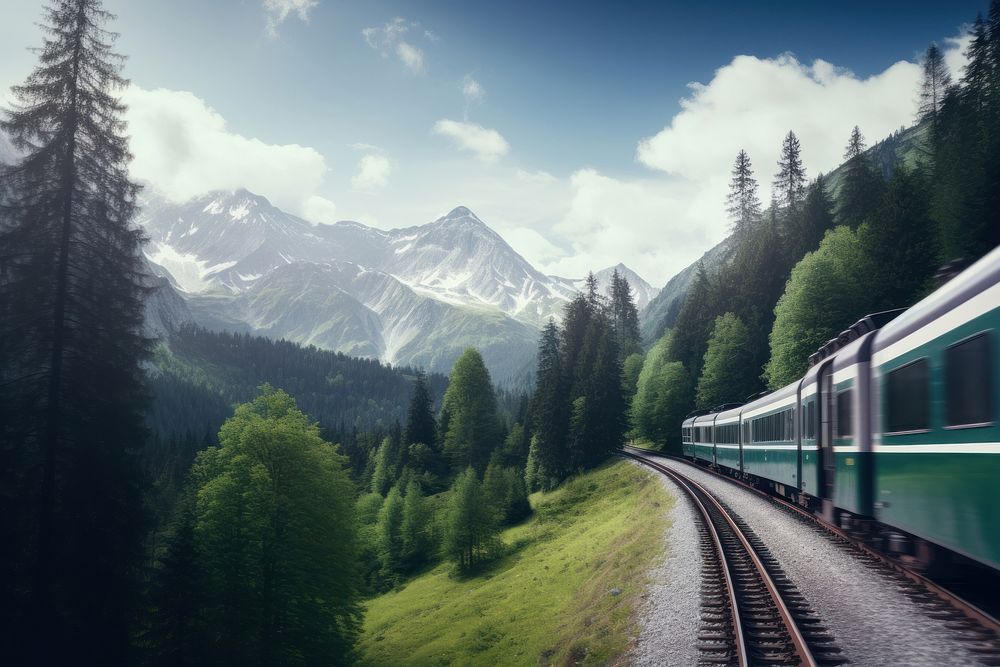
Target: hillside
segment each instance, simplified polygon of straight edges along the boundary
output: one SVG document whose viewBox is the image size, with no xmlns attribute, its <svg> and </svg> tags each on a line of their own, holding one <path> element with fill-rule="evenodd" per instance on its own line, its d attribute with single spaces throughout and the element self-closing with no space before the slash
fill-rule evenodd
<svg viewBox="0 0 1000 667">
<path fill-rule="evenodd" d="M 645 308 L 640 308 L 640 320 L 642 339 L 647 347 L 652 345 L 666 329 L 671 327 L 676 319 L 688 290 L 693 280 L 699 263 L 704 263 L 706 269 L 712 274 L 724 262 L 732 242 L 731 236 L 727 238 L 703 254 L 701 258 L 674 275 Z M 915 125 L 892 134 L 869 148 L 865 153 L 878 172 L 887 180 L 898 164 L 915 165 L 922 152 L 922 144 L 927 130 L 922 125 Z M 839 191 L 843 172 L 843 164 L 825 175 L 829 194 L 835 198 Z"/>
<path fill-rule="evenodd" d="M 268 383 L 293 395 L 304 413 L 327 429 L 387 429 L 395 422 L 404 420 L 412 386 L 413 369 L 388 366 L 376 360 L 353 358 L 343 354 L 247 334 L 216 333 L 188 325 L 172 333 L 157 352 L 151 378 L 153 400 L 150 424 L 161 440 L 193 433 L 198 437 L 213 436 L 232 411 L 232 405 L 252 399 L 261 384 Z M 444 376 L 433 374 L 428 379 L 433 399 L 438 402 L 448 382 Z"/>
<path fill-rule="evenodd" d="M 372 599 L 367 604 L 364 632 L 359 648 L 362 664 L 374 666 L 459 664 L 466 665 L 525 664 L 607 664 L 626 650 L 649 568 L 658 555 L 665 526 L 665 511 L 674 502 L 649 472 L 621 460 L 577 477 L 552 492 L 532 495 L 533 517 L 501 534 L 508 554 L 484 573 L 464 579 L 451 574 L 451 565 L 440 565 L 408 582 L 403 588 Z"/>
</svg>

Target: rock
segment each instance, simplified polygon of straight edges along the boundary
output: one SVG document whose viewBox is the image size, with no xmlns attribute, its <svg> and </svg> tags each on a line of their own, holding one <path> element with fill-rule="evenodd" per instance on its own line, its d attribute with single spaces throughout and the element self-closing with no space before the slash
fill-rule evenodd
<svg viewBox="0 0 1000 667">
<path fill-rule="evenodd" d="M 617 596 L 621 594 L 621 590 L 618 588 L 613 588 L 608 592 L 613 596 Z"/>
</svg>

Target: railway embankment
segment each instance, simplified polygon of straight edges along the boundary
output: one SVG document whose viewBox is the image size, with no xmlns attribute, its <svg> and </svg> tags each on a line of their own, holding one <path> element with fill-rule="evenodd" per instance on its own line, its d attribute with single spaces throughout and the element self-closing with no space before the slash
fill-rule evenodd
<svg viewBox="0 0 1000 667">
<path fill-rule="evenodd" d="M 612 664 L 623 661 L 639 630 L 638 624 L 651 583 L 649 574 L 663 562 L 668 522 L 681 518 L 673 513 L 675 500 L 654 472 L 619 459 L 573 479 L 553 491 L 532 495 L 533 515 L 523 523 L 503 531 L 506 555 L 474 576 L 458 577 L 450 565 L 442 564 L 413 579 L 400 588 L 368 601 L 363 636 L 359 646 L 360 662 L 366 665 L 401 665 Z M 696 623 L 696 601 L 685 622 Z M 683 527 L 677 539 L 685 542 Z"/>
<path fill-rule="evenodd" d="M 661 457 L 653 457 L 660 463 L 696 481 L 736 513 L 757 536 L 824 625 L 849 663 L 863 665 L 966 665 L 983 664 L 982 655 L 973 652 L 961 631 L 942 621 L 935 607 L 912 595 L 904 581 L 869 562 L 863 555 L 825 535 L 805 520 L 781 509 L 764 497 L 687 463 Z"/>
</svg>

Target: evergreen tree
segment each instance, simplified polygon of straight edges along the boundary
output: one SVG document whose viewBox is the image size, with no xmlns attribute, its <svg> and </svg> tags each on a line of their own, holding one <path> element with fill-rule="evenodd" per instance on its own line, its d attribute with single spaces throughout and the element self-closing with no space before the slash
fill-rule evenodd
<svg viewBox="0 0 1000 667">
<path fill-rule="evenodd" d="M 747 328 L 737 316 L 731 313 L 726 313 L 716 319 L 705 356 L 702 373 L 697 386 L 697 406 L 706 410 L 723 403 L 741 401 L 756 390 L 759 367 L 755 367 Z"/>
<path fill-rule="evenodd" d="M 930 203 L 930 185 L 923 171 L 901 167 L 896 169 L 872 221 L 858 232 L 867 260 L 866 272 L 878 289 L 873 291 L 872 310 L 907 307 L 929 292 L 938 257 L 937 238 L 929 215 Z"/>
<path fill-rule="evenodd" d="M 778 170 L 773 184 L 775 200 L 780 208 L 787 212 L 796 210 L 803 200 L 805 193 L 806 175 L 802 160 L 800 143 L 793 131 L 789 131 L 788 135 L 784 138 L 778 163 Z"/>
<path fill-rule="evenodd" d="M 703 263 L 699 262 L 696 276 L 687 294 L 674 328 L 670 351 L 672 359 L 682 362 L 692 376 L 697 377 L 700 373 L 700 368 L 707 345 L 707 340 L 714 318 L 713 289 L 706 269 Z"/>
<path fill-rule="evenodd" d="M 46 10 L 38 65 L 22 85 L 12 87 L 13 105 L 0 126 L 24 157 L 12 166 L 0 168 L 0 361 L 0 535 L 0 644 L 9 647 L 4 657 L 13 664 L 126 663 L 144 524 L 136 451 L 145 439 L 145 389 L 141 362 L 148 356 L 148 342 L 141 333 L 144 311 L 144 266 L 141 257 L 142 232 L 132 224 L 138 187 L 128 177 L 129 152 L 119 92 L 127 83 L 121 76 L 123 58 L 112 51 L 116 35 L 103 27 L 113 18 L 97 0 L 55 0 Z"/>
<path fill-rule="evenodd" d="M 385 496 L 398 479 L 400 456 L 398 442 L 390 436 L 383 439 L 374 456 L 374 469 L 371 480 L 371 490 L 375 493 Z"/>
<path fill-rule="evenodd" d="M 483 487 L 484 501 L 496 513 L 496 520 L 498 525 L 506 522 L 508 510 L 507 502 L 510 491 L 507 478 L 501 465 L 494 459 L 486 468 L 483 478 Z"/>
<path fill-rule="evenodd" d="M 565 440 L 567 435 L 569 418 L 566 399 L 568 389 L 558 329 L 551 319 L 542 331 L 539 348 L 536 375 L 536 385 L 533 397 L 532 414 L 534 421 L 534 433 L 528 455 L 538 470 L 544 471 L 544 475 L 527 481 L 532 490 L 544 486 L 541 481 L 549 476 L 560 478 L 566 462 Z"/>
<path fill-rule="evenodd" d="M 936 130 L 938 114 L 942 106 L 946 90 L 951 86 L 951 79 L 942 54 L 936 44 L 932 43 L 927 49 L 922 64 L 922 78 L 918 110 L 918 121 L 929 123 L 932 137 Z"/>
<path fill-rule="evenodd" d="M 883 186 L 881 178 L 873 169 L 865 152 L 864 137 L 856 125 L 852 131 L 844 156 L 842 184 L 838 196 L 836 216 L 838 224 L 856 228 L 872 214 L 878 203 Z"/>
<path fill-rule="evenodd" d="M 401 555 L 403 563 L 411 569 L 419 566 L 428 559 L 430 549 L 428 527 L 430 519 L 430 514 L 419 483 L 414 480 L 407 487 L 403 506 L 401 528 Z"/>
<path fill-rule="evenodd" d="M 435 446 L 436 423 L 432 412 L 433 402 L 429 392 L 425 375 L 422 371 L 418 371 L 413 386 L 413 392 L 409 407 L 403 441 L 405 446 L 417 443 L 422 443 L 431 447 Z"/>
<path fill-rule="evenodd" d="M 379 544 L 379 558 L 383 571 L 388 578 L 392 579 L 402 570 L 403 554 L 403 540 L 404 502 L 398 486 L 394 486 L 389 492 L 380 510 L 377 528 Z"/>
<path fill-rule="evenodd" d="M 610 287 L 610 311 L 615 339 L 621 359 L 640 350 L 641 346 L 638 312 L 633 296 L 631 288 L 626 278 L 615 268 L 613 272 Z"/>
<path fill-rule="evenodd" d="M 149 664 L 167 667 L 178 665 L 197 665 L 209 655 L 209 637 L 204 616 L 207 602 L 204 597 L 206 581 L 200 565 L 195 538 L 194 497 L 190 493 L 178 504 L 178 513 L 154 572 L 150 598 L 152 608 L 150 626 L 142 642 L 149 651 Z"/>
<path fill-rule="evenodd" d="M 192 476 L 197 488 L 195 536 L 210 600 L 206 621 L 216 644 L 217 653 L 204 661 L 266 666 L 295 660 L 305 663 L 346 662 L 351 658 L 361 619 L 360 593 L 361 583 L 353 497 L 355 490 L 345 470 L 346 459 L 320 437 L 317 426 L 296 408 L 293 398 L 266 385 L 255 401 L 239 406 L 220 432 L 219 445 L 200 453 Z"/>
<path fill-rule="evenodd" d="M 826 231 L 834 227 L 834 203 L 826 187 L 826 179 L 821 173 L 808 188 L 802 212 L 792 220 L 786 242 L 788 250 L 787 255 L 791 260 L 789 266 L 794 265 L 805 253 L 816 249 L 821 241 Z"/>
<path fill-rule="evenodd" d="M 495 392 L 481 355 L 474 348 L 469 348 L 455 362 L 450 376 L 448 389 L 444 394 L 441 423 L 447 425 L 442 437 L 444 451 L 451 462 L 453 471 L 460 471 L 470 465 L 477 470 L 483 470 L 494 450 L 500 445 L 502 437 Z"/>
<path fill-rule="evenodd" d="M 458 475 L 453 486 L 446 513 L 442 549 L 449 559 L 456 563 L 460 570 L 467 571 L 497 554 L 502 545 L 498 532 L 495 513 L 485 501 L 482 485 L 471 466 Z"/>
<path fill-rule="evenodd" d="M 517 468 L 508 467 L 503 470 L 506 478 L 507 495 L 505 499 L 506 521 L 509 525 L 516 523 L 530 515 L 532 510 L 528 496 L 528 491 L 524 477 Z"/>
<path fill-rule="evenodd" d="M 967 60 L 962 81 L 962 91 L 963 101 L 970 105 L 971 110 L 975 113 L 981 113 L 986 105 L 988 92 L 992 77 L 990 37 L 986 23 L 980 14 L 976 18 L 971 31 L 972 38 L 966 54 Z"/>
<path fill-rule="evenodd" d="M 747 153 L 741 149 L 736 158 L 732 172 L 729 192 L 726 203 L 728 213 L 732 223 L 732 232 L 738 237 L 744 236 L 752 226 L 760 220 L 761 214 L 761 206 L 757 192 L 758 183 L 753 176 L 752 164 Z"/>
</svg>

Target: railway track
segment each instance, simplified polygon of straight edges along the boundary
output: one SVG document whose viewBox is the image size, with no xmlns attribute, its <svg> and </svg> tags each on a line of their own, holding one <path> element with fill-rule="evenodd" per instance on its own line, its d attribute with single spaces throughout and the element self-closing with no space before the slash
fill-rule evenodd
<svg viewBox="0 0 1000 667">
<path fill-rule="evenodd" d="M 701 629 L 699 633 L 700 662 L 705 665 L 836 665 L 846 662 L 830 635 L 760 540 L 740 518 L 699 483 L 668 467 L 637 454 L 625 450 L 624 455 L 637 460 L 668 476 L 689 496 L 702 519 L 700 530 L 703 561 Z"/>
<path fill-rule="evenodd" d="M 752 485 L 700 465 L 697 469 L 747 489 L 769 500 L 785 511 L 801 518 L 845 548 L 857 549 L 862 564 L 871 569 L 880 570 L 888 575 L 897 577 L 900 588 L 907 596 L 927 609 L 931 616 L 939 620 L 955 633 L 971 652 L 977 654 L 982 664 L 1000 666 L 1000 621 L 941 585 L 873 548 L 865 542 L 834 526 L 829 525 L 807 510 L 783 498 L 776 497 Z M 624 454 L 662 472 L 675 472 L 671 469 L 643 456 L 644 451 L 626 447 Z M 666 458 L 692 465 L 687 459 L 659 454 Z"/>
</svg>

